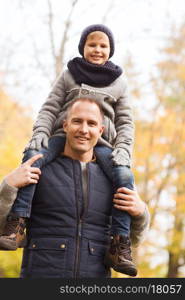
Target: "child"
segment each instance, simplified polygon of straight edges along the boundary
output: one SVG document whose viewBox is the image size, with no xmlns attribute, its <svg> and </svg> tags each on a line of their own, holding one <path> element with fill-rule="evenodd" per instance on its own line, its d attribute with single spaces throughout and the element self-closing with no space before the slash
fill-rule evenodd
<svg viewBox="0 0 185 300">
<path fill-rule="evenodd" d="M 24 161 L 31 157 L 39 150 L 45 156 L 34 164 L 35 166 L 41 167 L 61 153 L 64 148 L 65 142 L 65 135 L 61 127 L 61 123 L 64 118 L 66 109 L 72 99 L 76 97 L 96 98 L 101 104 L 105 115 L 104 120 L 105 130 L 101 139 L 95 149 L 95 153 L 97 161 L 101 166 L 103 170 L 113 183 L 115 193 L 119 187 L 126 187 L 132 189 L 134 184 L 133 176 L 130 169 L 130 164 L 133 142 L 134 128 L 130 101 L 128 98 L 127 83 L 120 67 L 112 63 L 109 59 L 114 54 L 114 40 L 112 32 L 104 25 L 100 24 L 87 26 L 82 33 L 78 47 L 82 57 L 76 57 L 68 62 L 68 69 L 61 74 L 55 84 L 48 98 L 42 107 L 40 111 L 33 129 L 33 136 L 25 152 Z M 130 232 L 131 218 L 129 214 L 113 207 L 112 214 L 112 238 L 110 246 L 105 257 L 105 264 L 115 270 L 136 277 L 137 271 L 131 257 L 130 240 L 129 236 Z M 0 238 L 0 249 L 14 250 L 23 245 L 23 231 L 26 218 L 30 218 L 31 204 L 36 185 L 30 185 L 20 189 L 16 200 L 7 221 L 3 234 Z"/>
</svg>

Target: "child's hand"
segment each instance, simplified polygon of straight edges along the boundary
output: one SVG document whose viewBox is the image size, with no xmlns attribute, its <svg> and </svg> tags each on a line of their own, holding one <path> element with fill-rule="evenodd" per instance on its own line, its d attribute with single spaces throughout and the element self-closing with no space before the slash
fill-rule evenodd
<svg viewBox="0 0 185 300">
<path fill-rule="evenodd" d="M 27 145 L 26 149 L 38 150 L 38 151 L 43 147 L 48 148 L 48 135 L 42 132 L 39 133 L 35 136 L 33 138 L 30 142 L 28 146 Z"/>
<path fill-rule="evenodd" d="M 129 159 L 130 161 L 127 151 L 125 149 L 121 148 L 117 147 L 119 148 L 115 148 L 112 153 L 111 156 L 113 160 L 114 164 L 118 165 L 122 165 L 124 163 L 125 165 L 129 165 Z"/>
</svg>

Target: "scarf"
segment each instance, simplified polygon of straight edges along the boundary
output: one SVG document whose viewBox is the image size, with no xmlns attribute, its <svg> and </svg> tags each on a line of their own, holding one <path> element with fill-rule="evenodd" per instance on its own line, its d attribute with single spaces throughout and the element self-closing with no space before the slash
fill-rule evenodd
<svg viewBox="0 0 185 300">
<path fill-rule="evenodd" d="M 71 73 L 76 83 L 80 85 L 83 83 L 91 86 L 98 87 L 102 87 L 110 85 L 110 84 L 122 74 L 122 70 L 121 68 L 110 61 L 107 61 L 104 65 L 100 65 L 94 64 L 87 62 L 84 58 L 76 57 L 75 58 L 69 61 L 67 65 L 69 70 Z"/>
</svg>

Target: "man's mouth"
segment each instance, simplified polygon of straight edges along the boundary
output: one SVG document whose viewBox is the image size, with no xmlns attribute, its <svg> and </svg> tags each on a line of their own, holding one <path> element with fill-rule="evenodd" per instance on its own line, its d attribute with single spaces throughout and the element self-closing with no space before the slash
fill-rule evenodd
<svg viewBox="0 0 185 300">
<path fill-rule="evenodd" d="M 86 137 L 76 136 L 76 140 L 77 139 L 80 141 L 88 141 L 90 139 Z"/>
</svg>

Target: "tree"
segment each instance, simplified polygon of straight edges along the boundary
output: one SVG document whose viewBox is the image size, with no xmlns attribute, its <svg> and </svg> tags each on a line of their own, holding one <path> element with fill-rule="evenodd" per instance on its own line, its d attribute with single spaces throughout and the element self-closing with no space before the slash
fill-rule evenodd
<svg viewBox="0 0 185 300">
<path fill-rule="evenodd" d="M 22 152 L 29 138 L 30 138 L 33 121 L 28 115 L 30 112 L 21 106 L 16 102 L 9 97 L 1 87 L 0 92 L 0 141 L 1 139 L 0 148 L 0 180 L 2 180 L 3 176 L 19 165 L 21 162 Z M 22 254 L 22 250 L 20 249 L 16 251 L 11 251 L 5 252 L 1 251 L 0 260 L 0 277 L 18 277 L 19 273 Z"/>
<path fill-rule="evenodd" d="M 185 55 L 184 51 L 185 45 L 185 26 L 183 25 L 180 29 L 172 33 L 163 52 L 162 60 L 157 65 L 157 77 L 151 79 L 156 101 L 155 107 L 150 111 L 148 120 L 138 120 L 136 126 L 137 132 L 135 152 L 136 172 L 136 180 L 139 185 L 139 189 L 143 199 L 146 199 L 151 211 L 151 229 L 152 237 L 156 236 L 161 237 L 153 241 L 152 238 L 145 242 L 144 246 L 153 249 L 147 261 L 151 261 L 152 255 L 162 252 L 168 254 L 168 260 L 166 264 L 162 263 L 160 269 L 158 264 L 155 271 L 163 277 L 180 277 L 184 274 L 181 273 L 182 267 L 185 267 L 185 225 L 184 221 L 185 217 L 185 187 L 184 183 L 185 175 L 185 149 L 184 145 L 185 135 L 184 123 L 185 119 L 184 101 L 185 97 L 184 74 L 185 66 Z M 163 246 L 161 246 L 161 239 L 163 235 Z M 150 262 L 147 267 L 150 267 Z"/>
<path fill-rule="evenodd" d="M 173 28 L 171 36 L 167 46 L 164 50 L 166 57 L 164 61 L 158 65 L 162 80 L 160 85 L 164 88 L 165 94 L 163 104 L 166 110 L 168 109 L 173 110 L 175 117 L 175 124 L 177 124 L 179 131 L 177 134 L 178 139 L 176 144 L 174 146 L 176 149 L 176 153 L 175 160 L 179 162 L 176 169 L 176 177 L 175 181 L 176 189 L 174 194 L 175 202 L 175 206 L 173 214 L 174 216 L 174 225 L 170 233 L 170 242 L 168 247 L 169 257 L 167 277 L 173 277 L 184 276 L 181 272 L 181 267 L 183 266 L 185 271 L 185 198 L 185 158 L 184 142 L 185 138 L 184 128 L 185 114 L 185 87 L 184 83 L 185 79 L 185 23 L 178 28 Z"/>
</svg>

